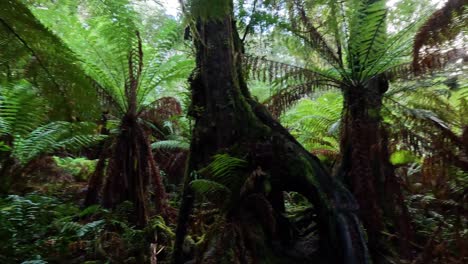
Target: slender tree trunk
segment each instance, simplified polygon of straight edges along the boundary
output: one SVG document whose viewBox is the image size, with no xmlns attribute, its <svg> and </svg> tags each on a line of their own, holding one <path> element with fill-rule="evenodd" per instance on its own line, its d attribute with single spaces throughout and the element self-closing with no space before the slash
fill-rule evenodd
<svg viewBox="0 0 468 264">
<path fill-rule="evenodd" d="M 181 208 L 180 209 L 173 258 L 173 263 L 184 263 L 182 245 L 186 235 L 191 212 L 194 205 L 194 195 L 190 187 L 191 173 L 206 166 L 217 152 L 241 155 L 268 175 L 271 188 L 276 193 L 283 191 L 296 191 L 307 197 L 314 205 L 318 213 L 318 221 L 321 243 L 320 250 L 331 263 L 368 263 L 366 245 L 355 212 L 357 206 L 352 196 L 344 187 L 327 174 L 317 158 L 304 149 L 278 122 L 274 120 L 262 105 L 252 99 L 243 78 L 241 69 L 242 47 L 232 16 L 232 0 L 221 0 L 229 4 L 229 11 L 225 16 L 215 19 L 197 19 L 195 38 L 197 66 L 190 79 L 192 94 L 191 114 L 195 121 Z M 251 251 L 244 252 L 248 246 L 234 245 L 227 245 L 237 247 L 238 258 L 230 261 L 248 261 Z M 277 212 L 281 212 L 283 205 L 278 205 L 278 196 L 274 195 L 275 199 L 269 201 Z M 248 229 L 252 223 L 241 221 L 239 229 Z M 227 240 L 226 233 L 220 232 L 217 239 L 222 242 Z M 264 234 L 260 238 L 268 245 L 269 238 Z M 229 252 L 225 247 L 216 249 Z M 226 258 L 228 253 L 218 252 Z M 282 226 L 274 226 L 278 230 Z M 256 210 L 265 210 L 260 207 Z"/>
<path fill-rule="evenodd" d="M 341 141 L 341 148 L 342 158 L 338 174 L 350 189 L 356 198 L 360 207 L 360 213 L 369 238 L 370 249 L 380 251 L 389 247 L 381 244 L 383 240 L 383 231 L 396 232 L 399 238 L 401 253 L 408 257 L 410 247 L 409 243 L 412 238 L 411 224 L 407 209 L 404 203 L 400 185 L 394 172 L 394 168 L 389 161 L 388 139 L 385 129 L 382 124 L 380 112 L 382 107 L 382 99 L 389 86 L 387 80 L 379 77 L 372 79 L 365 87 L 347 88 L 344 93 L 344 102 L 343 127 Z"/>
</svg>

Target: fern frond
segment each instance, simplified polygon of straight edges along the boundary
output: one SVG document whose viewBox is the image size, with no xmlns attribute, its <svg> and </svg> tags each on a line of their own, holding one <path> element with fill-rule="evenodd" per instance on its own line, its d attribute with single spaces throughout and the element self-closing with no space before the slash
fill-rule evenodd
<svg viewBox="0 0 468 264">
<path fill-rule="evenodd" d="M 176 149 L 183 150 L 187 150 L 191 147 L 190 146 L 189 142 L 181 140 L 161 140 L 163 141 L 158 141 L 152 144 L 151 146 L 153 149 L 172 150 Z"/>
<path fill-rule="evenodd" d="M 33 80 L 41 90 L 41 95 L 46 97 L 50 105 L 54 110 L 54 115 L 65 114 L 67 119 L 72 119 L 78 116 L 82 119 L 86 119 L 91 118 L 97 114 L 97 97 L 90 81 L 76 63 L 76 57 L 62 40 L 44 26 L 20 0 L 12 0 L 10 1 L 2 1 L 0 4 L 1 30 L 6 30 L 15 36 L 16 42 L 20 42 L 22 47 L 31 55 L 30 61 L 25 71 L 26 76 L 31 80 Z"/>
<path fill-rule="evenodd" d="M 145 38 L 139 35 L 143 27 L 139 22 L 139 17 L 131 1 L 127 0 L 110 1 L 106 0 L 88 0 L 78 6 L 91 14 L 83 18 L 77 15 L 78 11 L 67 12 L 57 7 L 46 10 L 38 9 L 33 9 L 43 23 L 61 35 L 63 40 L 80 59 L 80 67 L 97 83 L 93 86 L 101 96 L 99 101 L 105 101 L 104 106 L 108 109 L 116 109 L 118 115 L 122 115 L 130 107 L 141 113 L 155 96 L 158 90 L 174 81 L 186 79 L 193 68 L 193 60 L 181 55 L 175 55 L 167 50 L 179 42 L 170 43 L 163 39 L 154 45 L 145 42 Z M 180 29 L 177 23 L 167 23 L 161 27 L 161 37 L 170 36 L 174 40 L 180 40 Z M 55 22 L 57 17 L 62 18 L 60 23 Z"/>
<path fill-rule="evenodd" d="M 294 0 L 294 7 L 299 18 L 299 21 L 296 21 L 294 17 L 290 18 L 294 20 L 293 26 L 294 24 L 293 32 L 310 45 L 310 47 L 317 51 L 322 57 L 336 69 L 341 70 L 342 68 L 342 62 L 336 52 L 332 48 L 332 46 L 328 44 L 326 40 L 313 24 L 309 17 L 305 8 L 301 1 Z"/>
<path fill-rule="evenodd" d="M 208 178 L 225 186 L 234 192 L 237 193 L 240 189 L 245 179 L 245 171 L 248 165 L 247 161 L 239 158 L 233 157 L 228 154 L 218 154 L 213 157 L 213 161 L 207 166 L 199 171 L 200 174 L 204 175 Z"/>
<path fill-rule="evenodd" d="M 42 123 L 46 117 L 46 102 L 39 97 L 34 91 L 31 85 L 26 82 L 21 82 L 17 83 L 5 85 L 0 85 L 0 134 L 18 135 L 23 136 L 27 134 Z"/>
<path fill-rule="evenodd" d="M 319 69 L 320 68 L 305 68 L 281 62 L 269 60 L 265 58 L 252 55 L 244 55 L 243 60 L 243 66 L 246 71 L 248 78 L 265 82 L 279 82 L 282 84 L 291 81 L 298 83 L 309 82 L 315 81 L 319 79 L 323 79 L 331 81 L 336 81 L 340 79 L 339 75 L 336 71 Z"/>
<path fill-rule="evenodd" d="M 198 194 L 202 195 L 210 201 L 214 203 L 219 205 L 223 205 L 230 201 L 231 191 L 228 187 L 215 181 L 209 180 L 199 179 L 191 182 L 190 185 L 193 190 Z"/>
<path fill-rule="evenodd" d="M 295 104 L 301 99 L 311 95 L 318 92 L 318 91 L 323 92 L 332 90 L 339 89 L 334 82 L 331 82 L 327 80 L 315 80 L 317 81 L 310 82 L 303 84 L 291 87 L 287 87 L 281 90 L 269 98 L 264 102 L 272 115 L 278 117 L 283 113 L 289 108 Z"/>
<path fill-rule="evenodd" d="M 15 135 L 15 139 L 13 143 L 13 150 L 12 155 L 23 164 L 27 163 L 38 156 L 55 151 L 62 148 L 75 149 L 79 149 L 96 143 L 105 138 L 105 136 L 99 135 L 89 134 L 90 123 L 72 123 L 59 121 L 40 126 L 27 135 L 23 136 Z"/>
<path fill-rule="evenodd" d="M 413 51 L 413 69 L 416 73 L 420 70 L 424 60 L 420 60 L 421 55 L 420 51 L 423 46 L 435 46 L 456 38 L 460 32 L 468 26 L 466 1 L 462 0 L 448 0 L 444 7 L 434 13 L 419 30 L 414 40 Z"/>
<path fill-rule="evenodd" d="M 363 76 L 362 75 L 364 70 L 370 62 L 372 63 L 378 53 L 380 53 L 385 44 L 387 35 L 386 32 L 386 23 L 387 12 L 385 4 L 385 1 L 353 1 L 355 5 L 351 5 L 349 12 L 353 13 L 348 15 L 351 17 L 350 22 L 350 35 L 347 48 L 348 58 L 348 63 L 351 70 L 351 74 L 355 80 L 362 80 Z"/>
</svg>

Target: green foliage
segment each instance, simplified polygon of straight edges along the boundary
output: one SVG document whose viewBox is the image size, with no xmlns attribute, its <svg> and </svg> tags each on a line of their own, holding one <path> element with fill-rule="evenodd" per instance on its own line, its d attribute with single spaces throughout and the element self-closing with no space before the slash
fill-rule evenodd
<svg viewBox="0 0 468 264">
<path fill-rule="evenodd" d="M 462 241 L 466 241 L 468 234 L 468 220 L 461 212 L 466 209 L 467 200 L 465 192 L 468 186 L 468 173 L 451 172 L 455 174 L 446 184 L 448 188 L 443 192 L 439 192 L 442 190 L 419 190 L 410 195 L 407 200 L 409 211 L 415 224 L 417 235 L 423 244 L 426 242 L 428 237 L 434 240 L 436 245 L 440 245 L 439 252 L 435 252 L 434 259 L 443 263 L 451 263 L 450 259 L 458 257 L 463 247 Z"/>
<path fill-rule="evenodd" d="M 22 1 L 18 0 L 0 1 L 0 33 L 8 36 L 2 43 L 2 50 L 13 52 L 6 55 L 13 59 L 8 62 L 14 66 L 23 68 L 13 73 L 27 78 L 40 89 L 40 94 L 48 99 L 50 105 L 54 110 L 51 114 L 58 119 L 71 119 L 78 116 L 83 120 L 94 120 L 98 114 L 98 107 L 97 94 L 93 86 L 93 82 L 84 74 L 77 63 L 77 58 L 64 42 L 43 25 L 32 13 Z M 19 54 L 23 57 L 18 59 L 23 63 L 19 65 L 13 64 Z M 11 48 L 3 49 L 4 46 L 17 47 L 13 51 Z"/>
<path fill-rule="evenodd" d="M 176 140 L 178 139 L 168 139 L 170 140 L 166 140 L 158 141 L 156 142 L 151 145 L 153 149 L 171 150 L 178 149 L 183 150 L 187 150 L 190 148 L 190 144 L 184 139 Z"/>
<path fill-rule="evenodd" d="M 402 151 L 397 151 L 391 154 L 390 158 L 390 162 L 394 165 L 401 165 L 410 163 L 415 162 L 418 160 L 410 151 L 400 150 Z"/>
<path fill-rule="evenodd" d="M 45 101 L 36 94 L 32 85 L 25 81 L 21 81 L 16 83 L 11 83 L 4 85 L 0 84 L 0 136 L 5 135 L 13 135 L 24 136 L 37 127 L 45 120 L 47 107 Z"/>
<path fill-rule="evenodd" d="M 417 16 L 406 10 L 414 10 L 416 4 L 404 1 L 402 17 L 409 16 L 413 17 L 403 22 L 401 17 L 397 32 L 389 25 L 397 20 L 393 11 L 389 10 L 385 1 L 347 1 L 339 4 L 334 1 L 286 1 L 279 7 L 287 7 L 289 12 L 278 15 L 289 22 L 286 27 L 279 22 L 271 35 L 278 35 L 285 40 L 272 44 L 280 47 L 282 52 L 295 57 L 291 60 L 285 56 L 276 56 L 281 61 L 290 60 L 294 65 L 271 61 L 266 64 L 263 58 L 248 59 L 246 67 L 254 73 L 249 77 L 272 81 L 280 85 L 265 102 L 276 117 L 300 99 L 334 87 L 345 91 L 349 89 L 363 89 L 372 78 L 383 75 L 393 78 L 400 76 L 408 76 L 411 71 L 410 65 L 413 40 L 418 28 L 435 8 L 430 5 L 418 4 Z M 380 91 L 367 91 L 369 95 Z M 286 29 L 287 33 L 282 33 L 279 29 Z M 264 41 L 270 43 L 270 36 Z M 290 31 L 296 39 L 291 38 Z M 263 50 L 258 52 L 264 54 Z"/>
<path fill-rule="evenodd" d="M 25 82 L 20 82 L 16 84 L 1 86 L 0 95 L 0 136 L 8 138 L 8 143 L 3 142 L 3 145 L 8 146 L 3 148 L 9 150 L 11 157 L 15 158 L 23 165 L 40 156 L 61 149 L 76 150 L 96 143 L 104 138 L 104 136 L 95 135 L 95 125 L 87 122 L 74 123 L 59 121 L 44 124 L 46 120 L 46 102 L 34 92 L 32 86 Z"/>
<path fill-rule="evenodd" d="M 207 180 L 199 179 L 197 180 L 193 180 L 190 185 L 193 190 L 198 194 L 202 196 L 216 204 L 220 207 L 222 207 L 230 202 L 231 197 L 231 190 L 224 185 L 212 180 Z"/>
<path fill-rule="evenodd" d="M 40 94 L 47 98 L 53 111 L 49 115 L 55 119 L 64 119 L 97 120 L 101 109 L 122 113 L 128 107 L 124 91 L 129 78 L 129 53 L 134 57 L 134 64 L 139 63 L 135 60 L 138 43 L 136 31 L 149 32 L 139 21 L 139 13 L 135 11 L 133 2 L 126 0 L 111 1 L 89 0 L 80 2 L 63 0 L 52 3 L 44 1 L 38 2 L 11 0 L 0 3 L 0 34 L 5 37 L 5 41 L 0 42 L 2 49 L 1 66 L 6 65 L 8 82 L 15 75 L 24 76 L 34 83 Z M 193 67 L 193 61 L 181 52 L 174 54 L 171 49 L 181 43 L 181 35 L 182 29 L 176 21 L 169 21 L 165 23 L 159 23 L 158 35 L 162 39 L 152 39 L 148 37 L 143 45 L 143 53 L 152 55 L 142 59 L 145 69 L 139 82 L 138 101 L 140 109 L 151 104 L 155 99 L 155 90 L 161 90 L 161 86 L 169 86 L 174 82 L 186 78 Z M 13 58 L 21 63 L 17 65 L 12 62 Z"/>
<path fill-rule="evenodd" d="M 94 124 L 88 123 L 53 122 L 48 124 L 40 126 L 32 131 L 24 137 L 16 136 L 13 145 L 13 149 L 12 156 L 19 160 L 23 164 L 25 164 L 41 155 L 61 149 L 78 150 L 84 147 L 93 145 L 105 138 L 105 136 L 99 135 L 95 135 L 93 130 Z"/>
<path fill-rule="evenodd" d="M 138 32 L 144 32 L 143 27 L 136 21 L 139 21 L 138 15 L 130 1 L 125 0 L 115 1 L 100 1 L 88 0 L 81 4 L 67 9 L 67 4 L 57 5 L 47 9 L 33 9 L 35 14 L 42 23 L 57 33 L 64 42 L 76 55 L 83 71 L 95 81 L 104 107 L 121 116 L 129 107 L 129 81 L 133 75 L 138 77 L 136 91 L 138 113 L 153 103 L 156 90 L 175 81 L 187 78 L 189 73 L 193 66 L 193 61 L 184 55 L 171 53 L 169 49 L 176 45 L 177 35 L 180 29 L 172 23 L 161 24 L 161 37 L 166 39 L 145 42 L 145 36 L 141 37 Z M 83 17 L 79 12 L 80 8 L 85 10 L 90 14 Z M 140 73 L 137 72 L 136 65 L 143 67 Z M 57 23 L 57 17 L 63 18 Z M 130 58 L 133 62 L 131 67 Z"/>
<path fill-rule="evenodd" d="M 138 230 L 126 222 L 128 210 L 119 206 L 113 214 L 97 206 L 92 206 L 80 211 L 76 206 L 69 203 L 65 203 L 57 198 L 49 197 L 36 194 L 29 194 L 24 197 L 13 195 L 0 199 L 0 246 L 0 261 L 5 264 L 26 262 L 31 263 L 64 263 L 90 261 L 95 261 L 99 263 L 114 262 L 123 262 L 134 258 L 140 254 L 149 254 L 148 244 L 157 232 L 160 243 L 169 244 L 173 240 L 174 234 L 161 217 L 152 218 L 147 228 Z"/>
<path fill-rule="evenodd" d="M 245 160 L 234 157 L 227 154 L 218 154 L 213 157 L 213 161 L 199 173 L 209 173 L 212 177 L 216 178 L 221 179 L 231 174 L 234 174 L 241 169 L 243 169 L 246 167 L 247 163 Z"/>
<path fill-rule="evenodd" d="M 65 171 L 69 173 L 78 181 L 86 181 L 91 175 L 94 171 L 96 166 L 97 160 L 89 160 L 85 158 L 75 158 L 69 157 L 61 158 L 54 155 L 53 159 L 58 167 L 62 168 Z"/>
<path fill-rule="evenodd" d="M 62 243 L 63 239 L 68 240 L 68 237 L 59 236 L 55 237 L 50 233 L 60 234 L 60 230 L 54 224 L 61 225 L 65 222 L 54 222 L 75 213 L 79 210 L 73 206 L 65 204 L 60 204 L 57 199 L 33 194 L 24 197 L 13 195 L 0 199 L 0 236 L 2 239 L 0 242 L 0 259 L 2 263 L 16 263 L 29 260 L 35 256 L 41 256 L 52 255 L 52 252 L 66 249 L 66 245 Z"/>
<path fill-rule="evenodd" d="M 207 166 L 199 171 L 198 173 L 204 177 L 204 179 L 195 179 L 190 183 L 195 192 L 206 198 L 218 206 L 226 210 L 241 197 L 241 189 L 247 179 L 248 173 L 247 175 L 248 164 L 245 160 L 225 154 L 218 154 L 213 157 L 213 161 Z"/>
<path fill-rule="evenodd" d="M 291 132 L 305 148 L 314 153 L 322 151 L 330 151 L 330 153 L 338 153 L 339 149 L 340 123 L 343 104 L 343 97 L 338 93 L 328 93 L 322 95 L 314 100 L 309 99 L 305 99 L 299 102 L 297 106 L 286 112 L 281 118 L 282 123 L 291 130 Z"/>
</svg>

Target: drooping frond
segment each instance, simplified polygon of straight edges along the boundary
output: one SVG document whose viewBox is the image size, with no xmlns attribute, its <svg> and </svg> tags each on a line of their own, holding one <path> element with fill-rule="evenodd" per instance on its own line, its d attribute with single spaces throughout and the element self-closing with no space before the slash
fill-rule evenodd
<svg viewBox="0 0 468 264">
<path fill-rule="evenodd" d="M 331 82 L 336 82 L 335 80 L 339 79 L 339 75 L 334 71 L 328 70 L 310 69 L 275 61 L 269 60 L 265 58 L 251 55 L 245 55 L 243 59 L 243 66 L 246 71 L 248 78 L 265 82 L 279 82 L 282 84 L 288 83 L 290 81 L 298 83 L 311 82 L 319 79 L 328 80 Z"/>
<path fill-rule="evenodd" d="M 0 85 L 0 135 L 23 136 L 27 134 L 42 123 L 46 117 L 46 106 L 45 101 L 36 94 L 30 84 L 21 81 L 20 83 L 4 85 Z"/>
<path fill-rule="evenodd" d="M 332 45 L 330 45 L 314 25 L 308 14 L 306 9 L 301 1 L 297 0 L 293 0 L 293 10 L 291 10 L 291 16 L 290 18 L 293 32 L 307 43 L 312 48 L 318 52 L 327 62 L 333 66 L 338 69 L 342 69 L 342 61 L 337 52 L 333 50 Z"/>
<path fill-rule="evenodd" d="M 278 117 L 286 110 L 292 106 L 300 99 L 311 95 L 329 91 L 334 89 L 338 89 L 341 82 L 339 74 L 333 70 L 309 69 L 293 65 L 270 60 L 260 57 L 250 55 L 246 55 L 243 60 L 244 66 L 248 77 L 252 80 L 256 80 L 266 82 L 277 85 L 277 88 L 272 95 L 263 102 L 274 116 Z"/>
<path fill-rule="evenodd" d="M 301 99 L 314 94 L 317 94 L 317 91 L 324 92 L 332 90 L 337 90 L 340 88 L 326 80 L 322 80 L 318 79 L 318 80 L 282 89 L 269 98 L 264 102 L 272 115 L 278 117 L 283 113 L 289 108 L 295 104 Z"/>
<path fill-rule="evenodd" d="M 149 104 L 145 104 L 143 110 L 140 114 L 140 117 L 146 122 L 148 127 L 152 130 L 154 135 L 159 139 L 168 139 L 167 136 L 175 134 L 177 129 L 177 122 L 170 122 L 182 114 L 182 108 L 178 100 L 173 97 L 162 97 Z"/>
<path fill-rule="evenodd" d="M 62 113 L 69 119 L 79 118 L 82 119 L 92 119 L 97 113 L 96 105 L 97 97 L 91 81 L 83 72 L 76 63 L 77 60 L 75 54 L 54 34 L 40 23 L 27 7 L 20 0 L 0 1 L 0 31 L 9 33 L 11 37 L 7 40 L 14 45 L 20 43 L 22 48 L 31 55 L 25 70 L 25 76 L 37 86 L 41 89 L 41 94 L 47 98 L 50 105 L 54 110 L 55 115 Z"/>
<path fill-rule="evenodd" d="M 99 92 L 101 104 L 107 109 L 121 114 L 130 108 L 135 108 L 135 112 L 141 112 L 155 96 L 155 92 L 162 85 L 166 85 L 173 81 L 184 79 L 188 76 L 193 64 L 192 60 L 184 56 L 172 53 L 168 50 L 179 42 L 174 40 L 180 40 L 180 28 L 171 23 L 162 24 L 161 37 L 170 36 L 172 41 L 159 40 L 146 42 L 149 38 L 140 35 L 142 26 L 138 22 L 138 14 L 135 10 L 132 2 L 127 0 L 110 1 L 94 0 L 87 0 L 78 4 L 74 9 L 70 10 L 57 7 L 45 9 L 35 8 L 34 12 L 44 24 L 60 34 L 62 39 L 80 59 L 80 67 L 96 82 L 95 89 Z M 90 14 L 86 16 L 79 15 L 83 10 Z M 58 24 L 57 17 L 61 20 Z"/>
<path fill-rule="evenodd" d="M 61 122 L 59 121 L 40 126 L 25 136 L 16 136 L 14 142 L 12 155 L 23 164 L 27 163 L 40 155 L 53 152 L 61 148 L 73 150 L 79 149 L 83 147 L 89 146 L 98 142 L 105 137 L 101 135 L 95 135 L 93 130 L 89 131 L 94 125 L 87 123 L 77 123 Z"/>
<path fill-rule="evenodd" d="M 218 154 L 213 157 L 213 161 L 206 167 L 201 170 L 200 173 L 208 173 L 212 178 L 221 179 L 226 177 L 229 175 L 246 168 L 247 164 L 245 160 L 231 156 L 227 154 Z"/>
<path fill-rule="evenodd" d="M 444 48 L 442 44 L 456 40 L 466 43 L 466 37 L 463 32 L 468 26 L 467 2 L 464 0 L 448 0 L 444 7 L 432 14 L 430 18 L 425 23 L 418 31 L 414 40 L 413 53 L 413 60 L 412 64 L 413 70 L 417 73 L 426 68 L 430 69 L 435 68 L 442 67 L 445 61 L 455 60 L 461 58 L 466 61 L 467 57 L 465 44 L 462 42 L 463 48 L 456 48 L 450 49 Z M 426 46 L 426 51 L 422 53 L 421 49 Z"/>
<path fill-rule="evenodd" d="M 213 157 L 213 161 L 206 167 L 200 170 L 199 173 L 206 176 L 209 179 L 213 180 L 226 186 L 232 190 L 236 189 L 239 190 L 245 179 L 243 177 L 248 164 L 245 160 L 231 156 L 227 154 L 218 154 Z"/>
<path fill-rule="evenodd" d="M 205 178 L 201 179 L 197 179 L 191 182 L 191 187 L 198 193 L 204 196 L 220 207 L 225 207 L 231 205 L 241 196 L 243 192 L 242 190 L 246 188 L 247 180 L 250 177 L 247 172 L 248 166 L 248 162 L 242 159 L 225 154 L 218 154 L 213 157 L 213 161 L 204 168 L 203 168 L 197 172 Z"/>
<path fill-rule="evenodd" d="M 417 155 L 426 157 L 428 156 L 437 157 L 437 160 L 444 166 L 454 165 L 463 169 L 468 169 L 468 161 L 463 153 L 467 151 L 466 146 L 463 142 L 463 131 L 466 124 L 463 120 L 462 116 L 466 115 L 466 111 L 463 97 L 456 108 L 443 94 L 433 90 L 427 89 L 410 90 L 406 89 L 396 93 L 390 93 L 385 100 L 386 107 L 384 113 L 388 121 L 392 127 L 390 136 L 392 140 L 391 148 L 399 150 L 409 150 Z"/>
</svg>

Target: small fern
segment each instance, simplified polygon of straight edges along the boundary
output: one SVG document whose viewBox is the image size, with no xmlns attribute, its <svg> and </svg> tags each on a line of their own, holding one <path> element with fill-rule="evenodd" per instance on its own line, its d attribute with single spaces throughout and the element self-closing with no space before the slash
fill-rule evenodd
<svg viewBox="0 0 468 264">
<path fill-rule="evenodd" d="M 226 186 L 230 189 L 242 182 L 242 175 L 244 174 L 248 164 L 245 160 L 239 158 L 233 157 L 228 154 L 218 154 L 213 157 L 213 161 L 206 167 L 199 171 L 200 174 L 206 175 L 211 179 Z"/>
<path fill-rule="evenodd" d="M 211 180 L 198 179 L 191 182 L 190 185 L 193 190 L 198 194 L 204 197 L 208 200 L 216 204 L 220 207 L 224 206 L 224 205 L 230 201 L 231 195 L 231 190 L 224 185 L 215 181 Z"/>
</svg>

